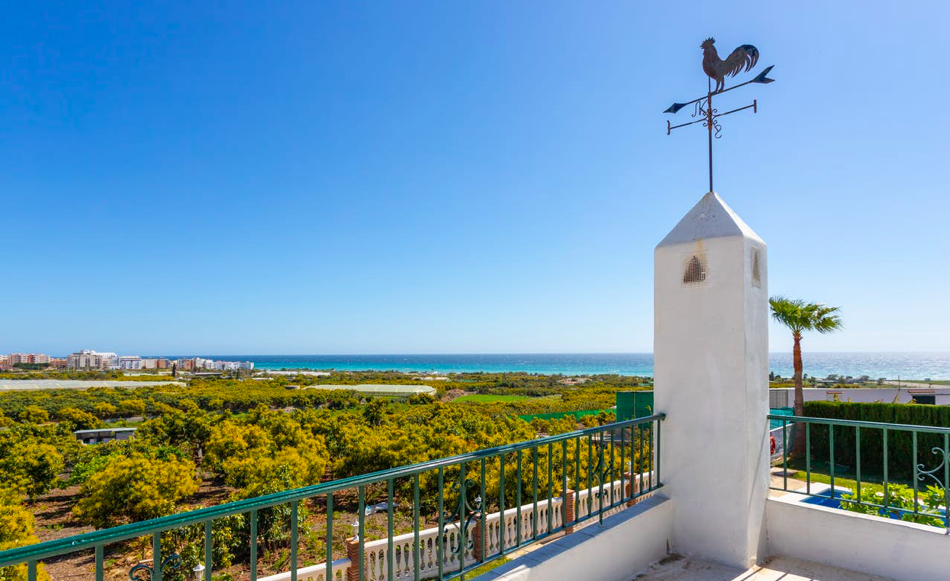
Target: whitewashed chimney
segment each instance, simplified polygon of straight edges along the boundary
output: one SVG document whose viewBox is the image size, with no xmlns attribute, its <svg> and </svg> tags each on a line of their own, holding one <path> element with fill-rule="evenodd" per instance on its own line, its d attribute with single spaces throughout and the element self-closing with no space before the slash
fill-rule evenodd
<svg viewBox="0 0 950 581">
<path fill-rule="evenodd" d="M 674 507 L 673 548 L 678 553 L 743 568 L 755 563 L 764 533 L 763 518 L 769 480 L 768 415 L 768 299 L 766 244 L 713 192 L 709 192 L 693 207 L 655 249 L 655 409 L 668 415 L 662 429 L 661 454 L 662 477 Z"/>
</svg>

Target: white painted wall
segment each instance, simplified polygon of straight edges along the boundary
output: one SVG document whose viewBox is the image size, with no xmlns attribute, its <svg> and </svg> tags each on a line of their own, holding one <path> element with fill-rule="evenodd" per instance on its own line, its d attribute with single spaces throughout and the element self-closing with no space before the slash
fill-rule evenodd
<svg viewBox="0 0 950 581">
<path fill-rule="evenodd" d="M 769 549 L 772 554 L 817 562 L 852 570 L 884 576 L 900 581 L 947 581 L 950 577 L 950 537 L 942 529 L 906 522 L 858 514 L 839 509 L 803 504 L 799 495 L 789 494 L 779 498 L 770 498 L 767 502 L 767 525 Z"/>
<path fill-rule="evenodd" d="M 608 581 L 627 581 L 635 574 L 666 556 L 671 536 L 672 503 L 669 499 L 653 497 L 604 520 L 603 526 L 593 525 L 566 536 L 475 578 L 475 581 L 503 580 L 508 581 L 572 581 L 585 580 Z"/>
<path fill-rule="evenodd" d="M 837 394 L 841 402 L 868 403 L 882 402 L 887 403 L 910 403 L 914 394 L 931 395 L 937 395 L 935 404 L 942 405 L 950 404 L 950 388 L 934 388 L 930 390 L 917 387 L 913 388 L 850 388 L 842 389 L 820 388 L 803 388 L 804 401 L 834 401 L 834 395 Z M 788 393 L 788 407 L 791 407 L 794 400 L 794 388 L 772 388 L 772 392 L 783 391 Z"/>
<path fill-rule="evenodd" d="M 673 539 L 675 552 L 745 569 L 755 562 L 763 540 L 763 519 L 768 487 L 768 299 L 766 245 L 715 193 L 709 193 L 692 209 L 655 250 L 655 408 L 668 414 L 662 430 L 661 463 L 665 494 L 674 499 Z M 694 254 L 706 264 L 706 278 L 702 283 L 684 284 L 684 270 Z M 753 281 L 753 252 L 759 252 L 759 282 Z"/>
</svg>

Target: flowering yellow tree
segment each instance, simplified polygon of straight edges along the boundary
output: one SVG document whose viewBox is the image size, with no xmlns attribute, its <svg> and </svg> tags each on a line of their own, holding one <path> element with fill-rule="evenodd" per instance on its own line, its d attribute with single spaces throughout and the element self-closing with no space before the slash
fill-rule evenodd
<svg viewBox="0 0 950 581">
<path fill-rule="evenodd" d="M 172 456 L 164 460 L 151 456 L 137 454 L 130 456 L 118 456 L 112 459 L 102 471 L 89 477 L 83 485 L 82 497 L 73 509 L 73 513 L 80 521 L 90 523 L 100 529 L 126 522 L 134 522 L 168 515 L 174 513 L 179 500 L 195 493 L 198 487 L 194 464 L 189 460 Z"/>
<path fill-rule="evenodd" d="M 39 542 L 34 535 L 35 520 L 32 514 L 21 505 L 22 498 L 13 491 L 7 488 L 0 488 L 0 551 L 6 550 Z M 26 564 L 16 566 L 0 568 L 0 581 L 26 581 L 28 577 Z M 49 576 L 45 571 L 41 563 L 37 568 L 37 580 L 42 581 L 49 581 Z"/>
</svg>

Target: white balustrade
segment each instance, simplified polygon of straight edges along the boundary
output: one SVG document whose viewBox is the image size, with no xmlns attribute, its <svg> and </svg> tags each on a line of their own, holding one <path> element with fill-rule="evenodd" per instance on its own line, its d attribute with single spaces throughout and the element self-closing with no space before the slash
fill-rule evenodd
<svg viewBox="0 0 950 581">
<path fill-rule="evenodd" d="M 298 581 L 329 581 L 326 576 L 326 562 L 315 565 L 296 569 Z M 341 559 L 333 561 L 332 574 L 332 581 L 346 581 L 347 577 L 347 573 L 351 565 L 350 559 Z M 265 577 L 259 577 L 257 581 L 285 581 L 290 579 L 290 572 L 289 571 Z"/>
<path fill-rule="evenodd" d="M 404 581 L 414 578 L 415 563 L 413 553 L 415 535 L 411 532 L 393 537 L 393 580 L 388 579 L 389 539 L 370 540 L 364 544 L 365 576 L 366 581 Z M 497 512 L 485 515 L 485 558 L 500 554 L 503 545 L 506 551 L 531 540 L 535 534 L 535 506 L 529 503 L 520 507 L 520 538 L 518 532 L 518 507 L 507 509 L 502 515 Z M 437 527 L 419 531 L 419 567 L 421 580 L 438 577 L 438 552 L 439 536 Z M 461 562 L 458 553 L 461 538 L 459 524 L 445 525 L 443 540 L 443 572 L 449 573 L 460 570 Z M 298 569 L 298 581 L 345 581 L 347 571 L 354 566 L 348 558 L 333 562 L 333 580 L 327 580 L 325 574 L 325 563 Z M 575 492 L 575 520 L 599 511 L 601 487 L 595 486 Z M 603 507 L 623 500 L 629 480 L 625 479 L 603 484 Z M 479 519 L 473 519 L 465 533 L 468 546 L 464 552 L 464 562 L 467 567 L 475 562 L 474 543 Z M 536 535 L 541 536 L 548 532 L 549 501 L 545 498 L 537 503 Z M 562 496 L 550 500 L 551 531 L 559 529 L 563 523 Z M 259 579 L 261 581 L 289 581 L 290 571 Z M 625 509 L 625 503 L 604 512 L 605 517 Z M 580 528 L 597 521 L 593 518 L 574 526 Z M 651 474 L 644 473 L 643 478 L 645 484 L 651 480 Z"/>
</svg>

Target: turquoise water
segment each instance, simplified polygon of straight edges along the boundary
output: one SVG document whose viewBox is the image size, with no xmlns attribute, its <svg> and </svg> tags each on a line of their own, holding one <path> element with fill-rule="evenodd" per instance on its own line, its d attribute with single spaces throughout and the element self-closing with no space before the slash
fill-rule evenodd
<svg viewBox="0 0 950 581">
<path fill-rule="evenodd" d="M 366 370 L 387 370 L 441 373 L 460 372 L 518 372 L 573 375 L 612 374 L 653 376 L 653 355 L 649 353 L 628 353 L 624 354 L 491 354 L 385 355 L 216 355 L 204 357 L 228 360 L 251 360 L 258 369 L 300 368 L 305 369 Z M 804 353 L 805 374 L 823 378 L 830 374 L 911 379 L 950 379 L 950 353 Z M 772 353 L 770 357 L 770 369 L 780 375 L 787 377 L 792 375 L 792 359 L 790 353 Z"/>
</svg>

